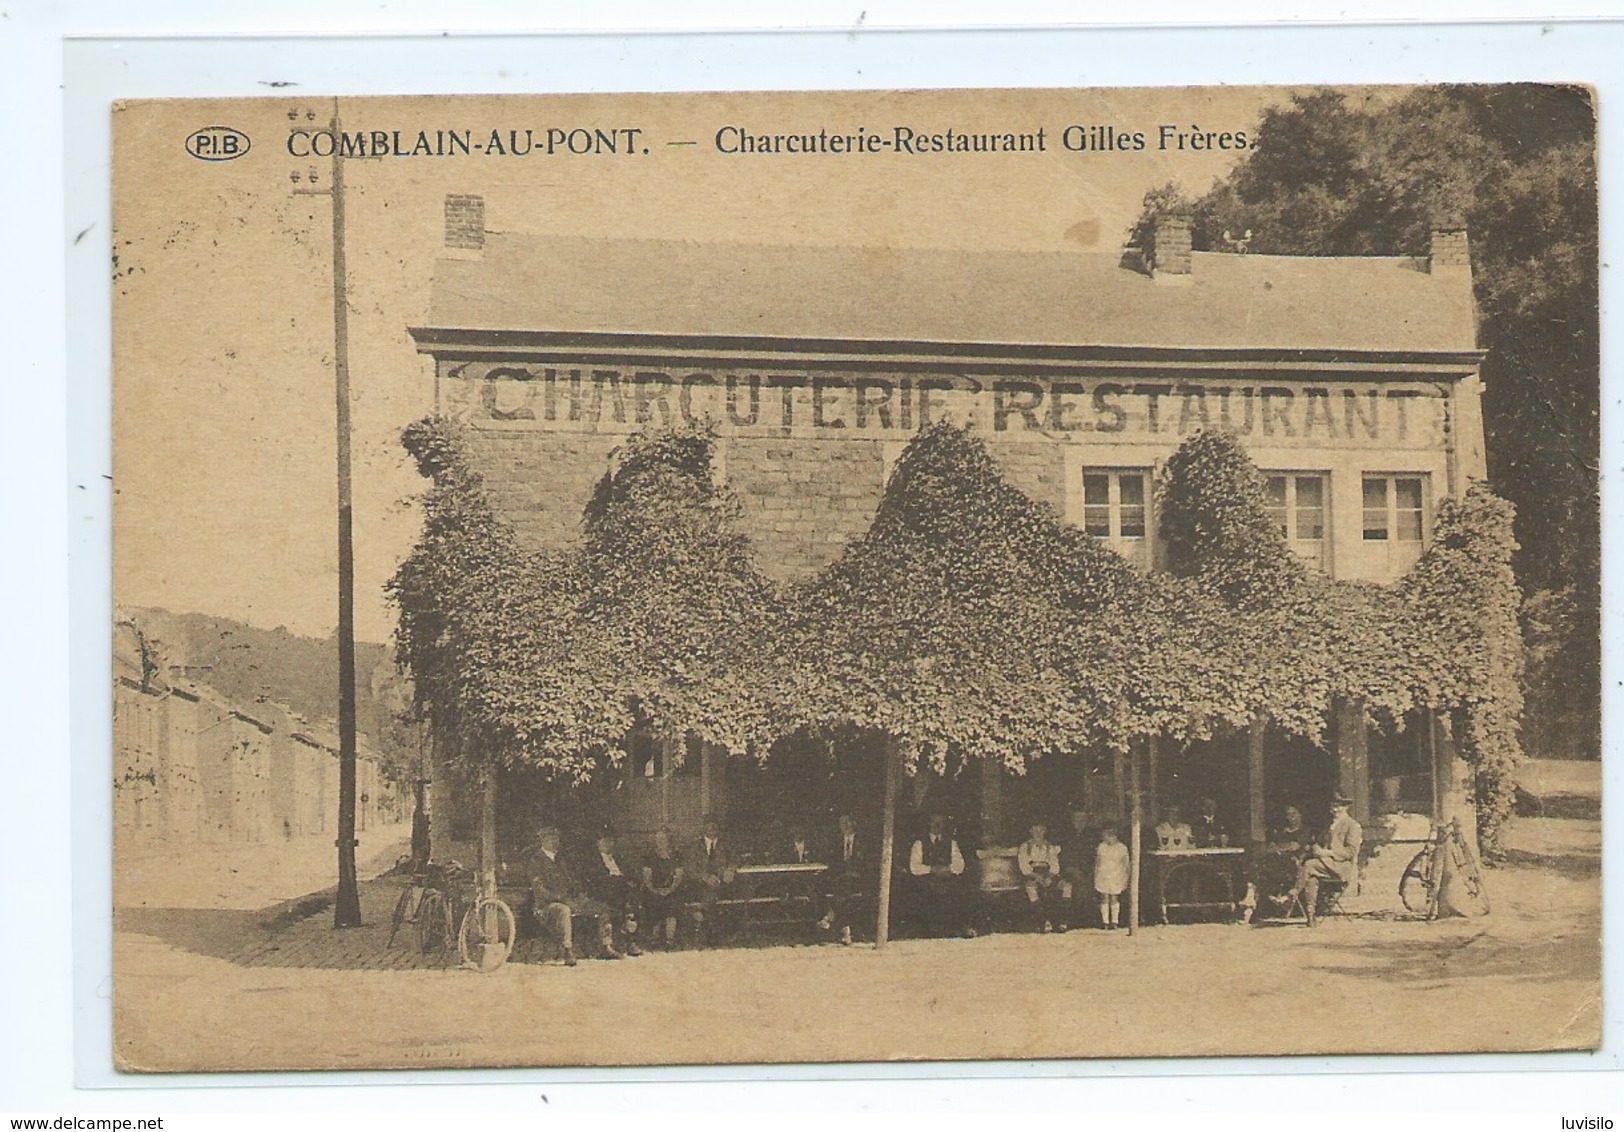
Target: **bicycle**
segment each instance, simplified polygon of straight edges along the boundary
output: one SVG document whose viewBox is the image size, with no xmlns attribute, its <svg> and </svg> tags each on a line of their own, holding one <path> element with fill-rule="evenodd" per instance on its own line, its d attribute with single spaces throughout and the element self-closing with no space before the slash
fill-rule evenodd
<svg viewBox="0 0 1624 1132">
<path fill-rule="evenodd" d="M 1489 896 L 1480 868 L 1456 820 L 1436 825 L 1433 835 L 1405 868 L 1400 881 L 1399 892 L 1404 907 L 1411 912 L 1424 913 L 1428 921 L 1438 917 L 1441 892 L 1445 878 L 1452 876 L 1458 878 L 1467 897 L 1482 915 L 1490 910 Z"/>
<path fill-rule="evenodd" d="M 397 900 L 392 919 L 388 946 L 392 946 L 402 927 L 409 922 L 416 924 L 419 954 L 439 956 L 444 963 L 454 948 L 464 968 L 485 972 L 495 971 L 505 963 L 513 951 L 517 930 L 517 921 L 510 907 L 491 890 L 485 890 L 462 864 L 453 860 L 444 865 L 432 865 L 413 876 Z M 461 894 L 471 885 L 473 890 L 470 898 Z"/>
<path fill-rule="evenodd" d="M 455 945 L 456 938 L 452 910 L 448 894 L 454 892 L 469 874 L 457 860 L 444 864 L 432 864 L 413 874 L 397 900 L 392 916 L 387 946 L 393 946 L 403 927 L 413 924 L 420 953 L 427 955 L 435 951 L 446 952 Z"/>
<path fill-rule="evenodd" d="M 494 877 L 488 886 L 482 883 L 476 886 L 474 898 L 463 915 L 456 939 L 458 953 L 465 968 L 485 973 L 493 971 L 504 965 L 513 952 L 517 935 L 517 920 L 510 906 L 496 894 Z"/>
</svg>

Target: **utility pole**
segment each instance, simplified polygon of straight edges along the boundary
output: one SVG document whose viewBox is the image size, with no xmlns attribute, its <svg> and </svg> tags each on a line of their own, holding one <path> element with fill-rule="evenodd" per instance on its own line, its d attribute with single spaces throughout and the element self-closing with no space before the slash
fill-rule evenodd
<svg viewBox="0 0 1624 1132">
<path fill-rule="evenodd" d="M 357 731 L 350 405 L 348 353 L 348 315 L 342 137 L 336 97 L 330 122 L 332 161 L 329 188 L 317 190 L 315 169 L 306 174 L 311 187 L 293 189 L 294 195 L 325 195 L 331 198 L 338 517 L 338 613 L 340 769 L 337 835 L 338 878 L 334 912 L 334 928 L 361 926 L 356 857 Z M 297 185 L 301 176 L 295 171 L 291 177 Z"/>
</svg>

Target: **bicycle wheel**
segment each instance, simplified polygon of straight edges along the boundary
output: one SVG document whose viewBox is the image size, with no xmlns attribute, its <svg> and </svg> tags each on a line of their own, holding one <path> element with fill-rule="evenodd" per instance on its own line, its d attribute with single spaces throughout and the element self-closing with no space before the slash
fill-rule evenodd
<svg viewBox="0 0 1624 1132">
<path fill-rule="evenodd" d="M 458 951 L 464 966 L 483 973 L 494 971 L 504 964 L 512 952 L 516 937 L 516 919 L 508 905 L 497 897 L 483 897 L 469 908 L 462 921 L 457 940 Z"/>
<path fill-rule="evenodd" d="M 425 893 L 419 906 L 417 919 L 420 952 L 425 955 L 435 955 L 443 961 L 455 944 L 456 937 L 449 903 L 441 892 L 431 889 Z"/>
<path fill-rule="evenodd" d="M 1401 878 L 1399 893 L 1404 907 L 1412 913 L 1427 913 L 1431 909 L 1433 884 L 1431 864 L 1431 846 L 1418 852 L 1407 866 Z"/>
<path fill-rule="evenodd" d="M 391 917 L 391 928 L 387 945 L 392 947 L 402 925 L 413 919 L 413 914 L 421 900 L 422 890 L 418 885 L 408 884 L 403 889 L 398 899 Z"/>
</svg>

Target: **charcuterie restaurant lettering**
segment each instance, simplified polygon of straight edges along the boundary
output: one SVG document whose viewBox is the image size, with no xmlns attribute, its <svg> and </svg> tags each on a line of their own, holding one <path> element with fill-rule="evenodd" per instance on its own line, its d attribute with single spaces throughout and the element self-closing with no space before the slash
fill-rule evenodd
<svg viewBox="0 0 1624 1132">
<path fill-rule="evenodd" d="M 457 416 L 470 424 L 606 431 L 709 422 L 722 431 L 811 431 L 836 438 L 841 434 L 908 434 L 941 419 L 1000 434 L 1035 434 L 1043 438 L 1184 435 L 1216 425 L 1246 436 L 1300 442 L 1431 446 L 1442 441 L 1444 393 L 1419 384 L 1309 385 L 1238 381 L 1157 381 L 852 373 L 801 373 L 639 370 L 475 363 L 457 370 L 449 393 Z"/>
</svg>

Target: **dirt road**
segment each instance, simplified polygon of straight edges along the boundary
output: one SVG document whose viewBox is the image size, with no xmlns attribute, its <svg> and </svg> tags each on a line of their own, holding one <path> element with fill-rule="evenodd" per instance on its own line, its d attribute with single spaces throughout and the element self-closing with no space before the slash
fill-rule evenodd
<svg viewBox="0 0 1624 1132">
<path fill-rule="evenodd" d="M 1485 919 L 1424 923 L 1377 908 L 1310 929 L 1207 924 L 1145 929 L 1133 937 L 1096 931 L 896 942 L 884 951 L 828 945 L 676 952 L 611 963 L 511 963 L 494 974 L 419 968 L 408 949 L 385 947 L 392 882 L 366 886 L 366 928 L 335 934 L 322 915 L 270 931 L 241 909 L 140 907 L 121 911 L 116 936 L 118 1053 L 131 1069 L 259 1069 L 767 1061 L 1097 1057 L 1584 1048 L 1600 1034 L 1600 830 L 1598 821 L 1541 818 L 1517 822 L 1510 865 L 1490 873 L 1496 911 Z"/>
</svg>

